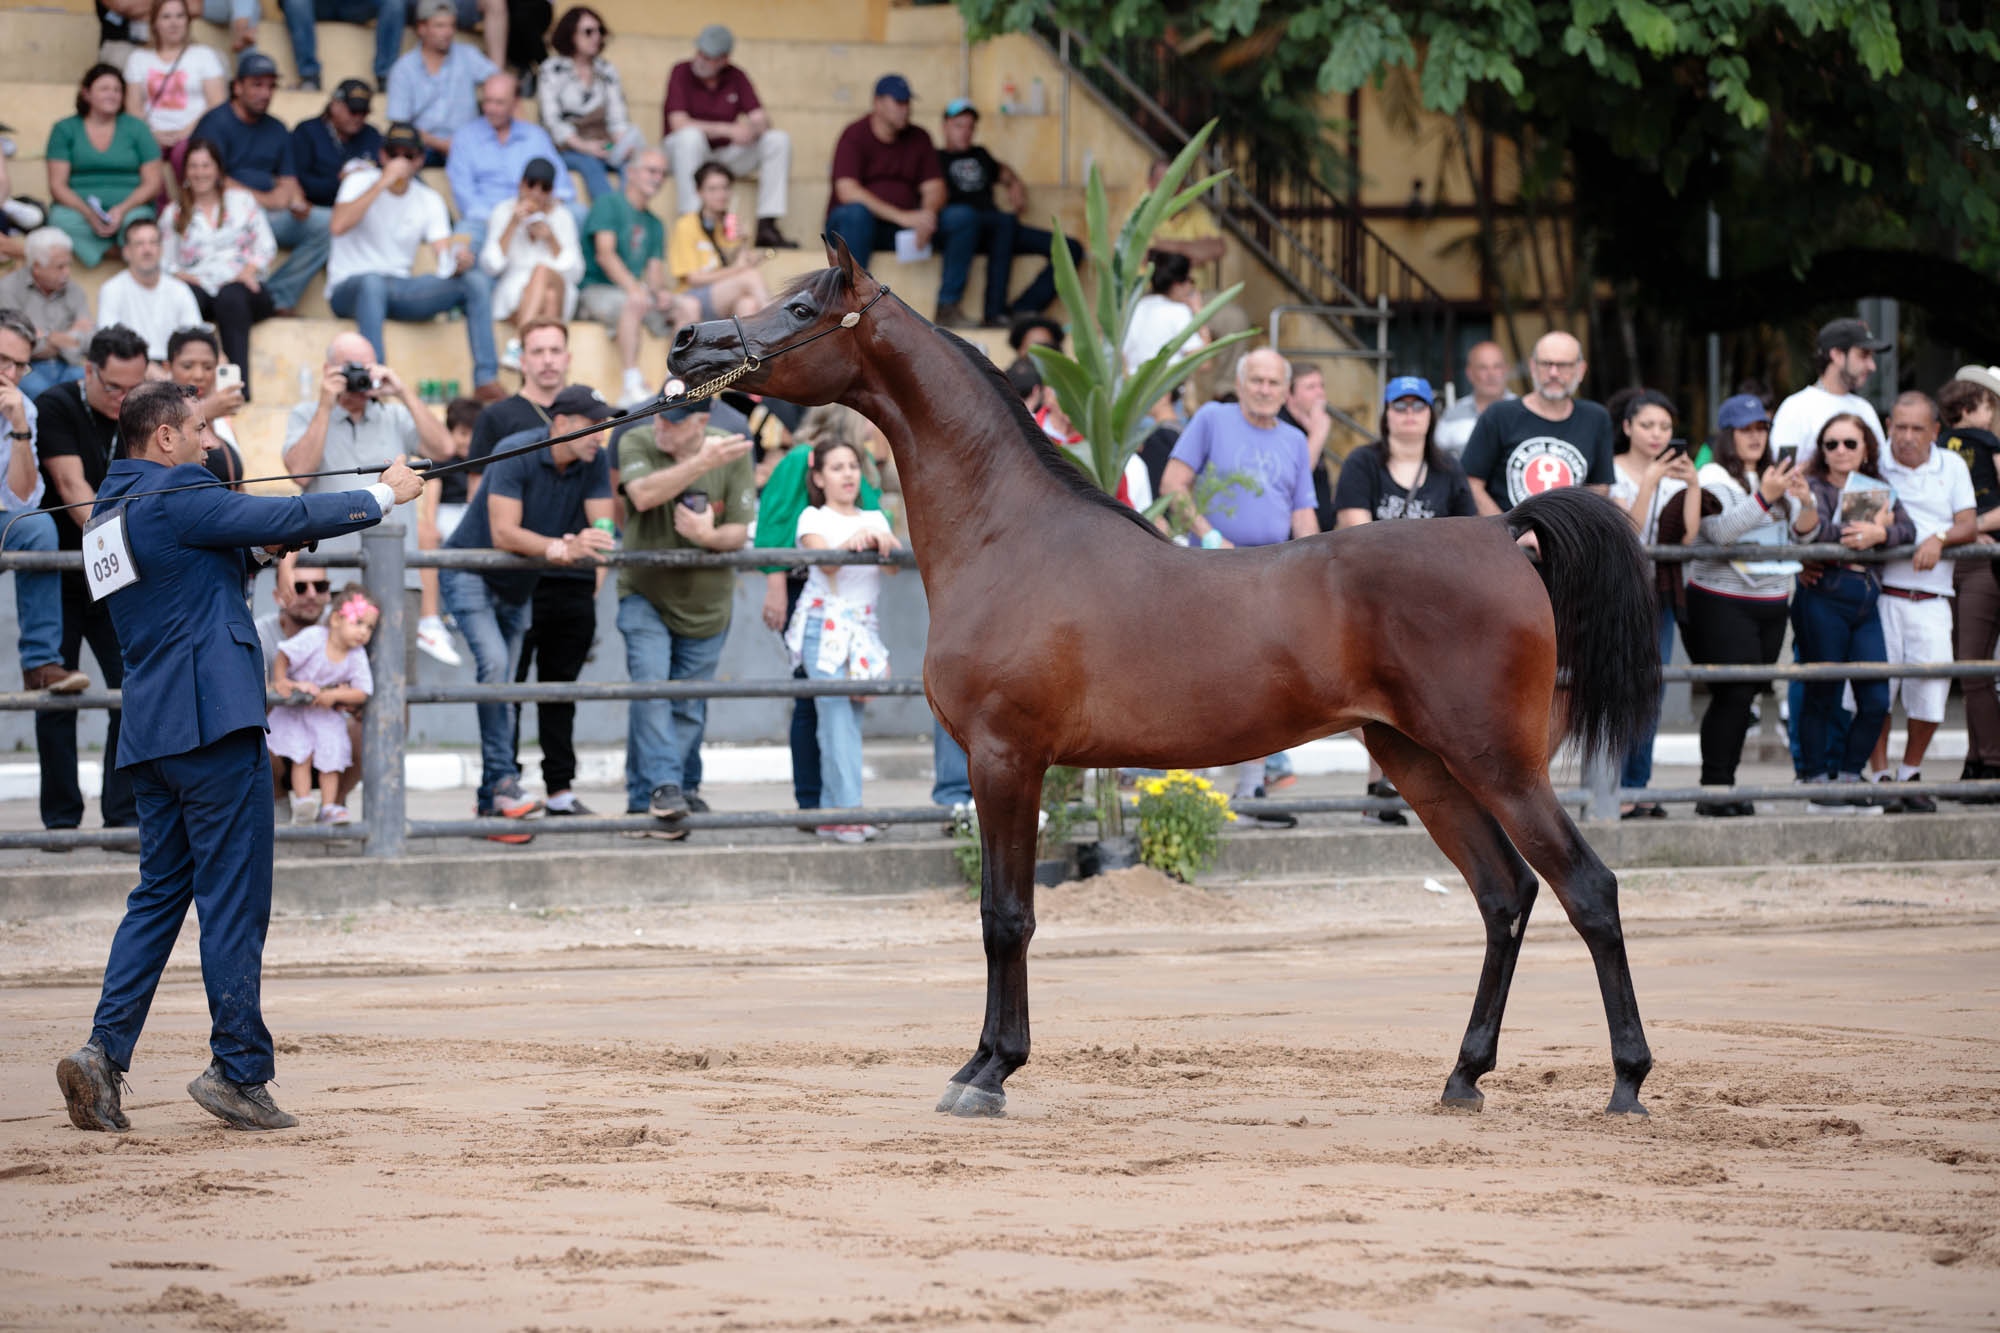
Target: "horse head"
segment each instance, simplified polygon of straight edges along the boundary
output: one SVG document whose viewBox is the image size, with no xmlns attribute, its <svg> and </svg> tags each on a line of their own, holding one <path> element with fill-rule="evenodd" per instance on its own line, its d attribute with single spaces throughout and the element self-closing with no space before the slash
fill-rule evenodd
<svg viewBox="0 0 2000 1333">
<path fill-rule="evenodd" d="M 870 309 L 888 291 L 856 263 L 844 242 L 836 235 L 825 240 L 830 267 L 795 278 L 766 308 L 747 318 L 718 319 L 685 326 L 673 341 L 668 364 L 671 372 L 684 381 L 692 393 L 734 386 L 806 406 L 835 402 L 860 375 L 863 360 L 860 347 Z"/>
</svg>

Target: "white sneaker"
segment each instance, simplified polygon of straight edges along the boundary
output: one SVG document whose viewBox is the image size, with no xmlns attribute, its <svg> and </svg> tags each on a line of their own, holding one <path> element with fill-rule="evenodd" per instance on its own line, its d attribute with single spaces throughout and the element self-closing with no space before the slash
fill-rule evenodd
<svg viewBox="0 0 2000 1333">
<path fill-rule="evenodd" d="M 521 363 L 522 347 L 520 338 L 513 338 L 508 341 L 499 359 L 500 368 L 516 372 L 521 372 Z"/>
<path fill-rule="evenodd" d="M 653 395 L 640 372 L 636 369 L 627 369 L 623 375 L 619 407 L 629 409 L 640 406 L 651 400 Z"/>
<path fill-rule="evenodd" d="M 321 798 L 316 791 L 303 796 L 293 795 L 290 799 L 290 808 L 291 824 L 296 825 L 314 825 L 320 810 Z"/>
<path fill-rule="evenodd" d="M 462 659 L 453 644 L 449 633 L 439 616 L 427 616 L 420 619 L 417 634 L 417 644 L 420 650 L 445 665 L 455 667 L 461 665 Z"/>
<path fill-rule="evenodd" d="M 10 222 L 23 231 L 31 231 L 45 224 L 46 215 L 42 209 L 27 200 L 18 198 L 10 198 L 0 203 L 0 210 Z"/>
</svg>

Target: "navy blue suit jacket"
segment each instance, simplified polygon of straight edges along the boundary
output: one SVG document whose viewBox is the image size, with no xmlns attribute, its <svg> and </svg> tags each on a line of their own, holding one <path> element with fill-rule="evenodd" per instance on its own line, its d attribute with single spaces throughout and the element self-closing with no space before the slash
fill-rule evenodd
<svg viewBox="0 0 2000 1333">
<path fill-rule="evenodd" d="M 128 543 L 141 580 L 107 597 L 125 665 L 123 717 L 115 764 L 120 768 L 201 748 L 240 728 L 265 726 L 265 677 L 260 642 L 242 592 L 249 547 L 296 545 L 369 527 L 383 517 L 375 496 L 365 490 L 284 497 L 251 497 L 218 486 L 163 496 L 148 493 L 214 478 L 204 467 L 121 458 L 112 461 L 97 496 L 93 517 L 122 502 Z"/>
</svg>

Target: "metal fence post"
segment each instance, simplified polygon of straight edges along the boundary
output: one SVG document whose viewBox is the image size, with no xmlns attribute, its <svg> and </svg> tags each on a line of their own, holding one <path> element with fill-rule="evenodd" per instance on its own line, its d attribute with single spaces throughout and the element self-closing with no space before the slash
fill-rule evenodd
<svg viewBox="0 0 2000 1333">
<path fill-rule="evenodd" d="M 1593 821 L 1618 819 L 1619 814 L 1617 794 L 1621 769 L 1619 758 L 1606 753 L 1600 753 L 1584 763 L 1585 784 L 1589 794 L 1588 818 Z"/>
<path fill-rule="evenodd" d="M 405 636 L 415 629 L 405 624 L 404 573 L 405 569 L 404 530 L 401 524 L 390 520 L 362 532 L 362 558 L 365 583 L 380 607 L 380 617 L 369 655 L 375 690 L 364 711 L 363 746 L 363 778 L 366 794 L 366 857 L 391 858 L 404 855 L 406 828 L 405 774 L 406 722 Z"/>
</svg>

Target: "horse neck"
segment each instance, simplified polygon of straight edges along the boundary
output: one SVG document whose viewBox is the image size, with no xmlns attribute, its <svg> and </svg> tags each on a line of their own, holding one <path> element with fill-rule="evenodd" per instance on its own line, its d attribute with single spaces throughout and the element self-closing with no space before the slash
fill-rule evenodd
<svg viewBox="0 0 2000 1333">
<path fill-rule="evenodd" d="M 931 354 L 920 356 L 900 355 L 866 363 L 860 383 L 841 400 L 871 420 L 888 439 L 895 459 L 913 540 L 927 579 L 960 567 L 982 549 L 1006 549 L 988 542 L 994 532 L 1010 528 L 1018 533 L 1043 524 L 1057 506 L 1087 510 L 1089 506 L 1052 477 L 1021 435 L 1013 410 L 983 374 L 898 301 L 890 306 L 898 344 Z"/>
</svg>

